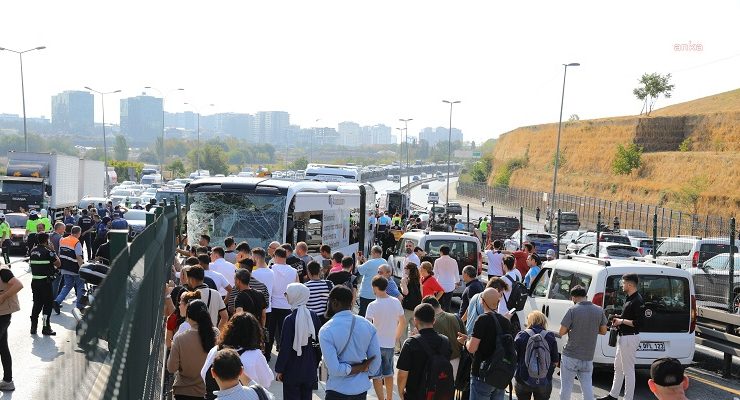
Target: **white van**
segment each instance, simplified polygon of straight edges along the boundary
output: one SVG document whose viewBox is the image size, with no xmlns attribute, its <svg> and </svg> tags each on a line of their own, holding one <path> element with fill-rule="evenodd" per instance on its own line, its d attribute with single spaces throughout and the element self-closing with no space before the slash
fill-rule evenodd
<svg viewBox="0 0 740 400">
<path fill-rule="evenodd" d="M 696 302 L 694 285 L 689 272 L 678 268 L 671 262 L 649 259 L 625 260 L 611 260 L 569 255 L 563 258 L 545 263 L 541 271 L 532 283 L 527 303 L 519 315 L 520 321 L 526 321 L 526 315 L 533 310 L 541 310 L 548 318 L 548 330 L 558 332 L 563 318 L 568 309 L 573 306 L 569 292 L 572 287 L 580 285 L 586 288 L 588 299 L 597 305 L 602 306 L 607 317 L 621 314 L 626 295 L 621 288 L 622 274 L 637 273 L 639 278 L 639 291 L 645 303 L 644 320 L 640 329 L 640 344 L 638 348 L 636 366 L 647 368 L 656 358 L 673 357 L 685 365 L 692 363 L 695 345 Z M 612 366 L 617 348 L 608 346 L 608 335 L 600 335 L 597 342 L 593 365 Z M 560 352 L 567 340 L 567 336 L 557 340 Z"/>
</svg>

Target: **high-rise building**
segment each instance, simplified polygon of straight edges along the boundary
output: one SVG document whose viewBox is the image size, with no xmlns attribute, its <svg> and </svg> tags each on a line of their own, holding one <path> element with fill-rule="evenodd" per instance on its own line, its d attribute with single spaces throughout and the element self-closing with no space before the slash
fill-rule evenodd
<svg viewBox="0 0 740 400">
<path fill-rule="evenodd" d="M 85 91 L 65 91 L 56 95 L 52 96 L 52 126 L 55 131 L 59 133 L 86 135 L 90 135 L 94 134 L 94 95 Z"/>
<path fill-rule="evenodd" d="M 338 124 L 338 131 L 340 138 L 340 144 L 350 147 L 357 147 L 362 145 L 362 129 L 360 125 L 354 122 L 346 121 Z"/>
<path fill-rule="evenodd" d="M 378 124 L 373 126 L 366 126 L 362 128 L 362 145 L 387 144 L 395 144 L 392 133 L 392 128 L 382 124 Z"/>
<path fill-rule="evenodd" d="M 287 140 L 286 136 L 287 128 L 290 126 L 289 113 L 284 111 L 261 111 L 254 116 L 253 129 L 251 141 L 255 143 L 270 143 L 281 142 Z"/>
<path fill-rule="evenodd" d="M 162 135 L 163 113 L 163 99 L 145 95 L 135 97 L 120 99 L 120 116 L 121 132 L 130 142 L 141 143 L 149 143 Z"/>
<path fill-rule="evenodd" d="M 451 135 L 449 128 L 441 127 L 434 128 L 426 127 L 419 132 L 419 140 L 426 140 L 430 146 L 434 146 L 440 142 L 447 142 L 450 136 L 453 143 L 458 141 L 463 142 L 463 136 L 462 132 L 458 129 L 452 127 Z"/>
<path fill-rule="evenodd" d="M 335 146 L 339 144 L 339 134 L 336 129 L 329 127 L 318 127 L 314 128 L 314 132 L 313 143 L 319 146 L 326 145 Z"/>
<path fill-rule="evenodd" d="M 216 132 L 225 135 L 248 140 L 254 136 L 254 118 L 251 114 L 237 113 L 221 113 L 215 114 L 216 120 Z"/>
</svg>

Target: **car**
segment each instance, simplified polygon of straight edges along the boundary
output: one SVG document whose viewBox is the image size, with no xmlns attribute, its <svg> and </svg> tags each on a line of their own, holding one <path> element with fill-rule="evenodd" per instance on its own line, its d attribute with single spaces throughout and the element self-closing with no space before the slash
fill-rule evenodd
<svg viewBox="0 0 740 400">
<path fill-rule="evenodd" d="M 15 250 L 26 252 L 26 223 L 28 219 L 28 215 L 24 213 L 7 213 L 5 215 L 6 221 L 10 227 L 11 232 L 10 235 L 10 251 Z"/>
<path fill-rule="evenodd" d="M 561 212 L 560 217 L 560 231 L 577 230 L 580 228 L 580 223 L 579 218 L 577 213 L 571 211 L 569 212 Z M 554 218 L 552 222 L 553 231 L 557 231 L 558 227 L 558 220 L 556 212 L 552 217 Z M 545 220 L 544 227 L 545 231 L 549 233 L 550 225 L 550 220 L 551 216 L 547 215 Z"/>
<path fill-rule="evenodd" d="M 98 204 L 102 203 L 104 206 L 107 202 L 109 200 L 103 197 L 88 197 L 86 196 L 81 199 L 78 204 L 78 209 L 80 210 L 85 209 L 91 204 L 95 207 L 97 208 Z"/>
<path fill-rule="evenodd" d="M 654 239 L 650 238 L 628 237 L 630 241 L 631 245 L 637 247 L 639 252 L 644 256 L 651 255 L 653 248 L 653 240 Z M 655 241 L 658 247 L 664 239 L 664 238 L 659 238 Z"/>
<path fill-rule="evenodd" d="M 688 237 L 671 237 L 662 242 L 656 250 L 656 254 L 657 258 L 676 262 L 683 268 L 695 268 L 716 255 L 724 253 L 729 253 L 730 242 L 729 238 L 710 238 Z M 733 252 L 738 253 L 737 243 L 733 243 Z"/>
<path fill-rule="evenodd" d="M 429 184 L 427 183 L 422 183 L 421 185 L 421 189 L 429 189 Z"/>
<path fill-rule="evenodd" d="M 439 201 L 439 193 L 430 191 L 427 196 L 427 202 L 430 204 L 438 203 Z"/>
<path fill-rule="evenodd" d="M 521 225 L 518 218 L 513 217 L 499 216 L 493 216 L 495 217 L 489 218 L 491 226 L 491 240 L 504 240 L 511 237 L 512 234 L 520 229 Z"/>
<path fill-rule="evenodd" d="M 649 235 L 645 232 L 641 230 L 637 229 L 619 229 L 616 233 L 620 234 L 624 236 L 636 238 L 649 238 Z"/>
<path fill-rule="evenodd" d="M 110 196 L 127 197 L 134 197 L 139 195 L 141 193 L 137 190 L 129 189 L 124 189 L 116 188 L 110 192 Z"/>
<path fill-rule="evenodd" d="M 461 215 L 463 212 L 462 207 L 459 203 L 455 202 L 451 202 L 446 205 L 446 213 L 449 215 Z"/>
<path fill-rule="evenodd" d="M 725 253 L 714 256 L 698 267 L 688 269 L 692 276 L 696 292 L 697 300 L 698 305 L 726 310 L 728 302 L 729 274 L 729 253 Z M 740 313 L 740 254 L 735 253 L 733 256 L 734 262 L 734 276 L 732 289 L 733 299 L 732 303 L 733 307 L 733 313 Z"/>
<path fill-rule="evenodd" d="M 566 231 L 561 233 L 560 238 L 560 253 L 567 254 L 567 246 L 573 241 L 578 239 L 578 237 L 584 233 L 583 231 L 574 230 L 570 231 Z"/>
<path fill-rule="evenodd" d="M 413 181 L 415 182 L 420 180 L 420 177 L 418 175 L 414 175 L 412 178 L 412 182 Z"/>
<path fill-rule="evenodd" d="M 129 238 L 132 239 L 143 231 L 146 227 L 146 215 L 148 212 L 144 210 L 130 209 L 124 213 L 123 218 L 128 222 L 129 228 Z"/>
<path fill-rule="evenodd" d="M 571 253 L 576 254 L 580 248 L 587 244 L 596 242 L 596 232 L 590 231 L 582 233 L 577 239 L 571 241 L 566 248 L 566 253 Z M 631 243 L 627 237 L 615 234 L 601 232 L 599 239 L 601 241 L 608 242 L 621 243 L 627 245 L 631 245 Z"/>
<path fill-rule="evenodd" d="M 119 205 L 121 204 L 125 205 L 126 202 L 128 198 L 128 196 L 116 195 L 112 195 L 107 201 L 111 201 L 113 206 Z"/>
<path fill-rule="evenodd" d="M 557 251 L 556 245 L 553 236 L 547 233 L 536 232 L 530 231 L 525 231 L 523 238 L 525 243 L 532 243 L 535 247 L 535 252 L 539 255 L 544 259 L 548 250 L 553 249 L 551 250 Z M 516 239 L 518 242 L 518 235 Z"/>
<path fill-rule="evenodd" d="M 439 248 L 444 245 L 450 246 L 450 257 L 454 258 L 458 263 L 458 267 L 461 275 L 463 267 L 470 265 L 477 266 L 479 275 L 482 270 L 482 257 L 480 241 L 476 237 L 465 234 L 442 232 L 427 232 L 420 230 L 414 230 L 403 234 L 398 242 L 394 251 L 388 258 L 388 263 L 393 271 L 393 275 L 399 278 L 403 276 L 403 267 L 401 264 L 406 255 L 405 252 L 405 242 L 409 240 L 424 250 L 426 254 L 420 261 L 428 261 L 432 263 L 439 257 Z"/>
<path fill-rule="evenodd" d="M 640 257 L 642 256 L 636 247 L 620 243 L 606 242 L 599 242 L 599 257 L 606 259 L 630 259 Z M 595 251 L 596 247 L 596 243 L 591 243 L 581 247 L 576 254 L 594 257 L 596 257 Z"/>
<path fill-rule="evenodd" d="M 584 287 L 591 302 L 603 308 L 606 317 L 620 314 L 627 298 L 621 287 L 621 278 L 626 273 L 638 273 L 639 291 L 645 303 L 644 317 L 646 321 L 640 326 L 640 343 L 637 349 L 635 361 L 638 368 L 647 368 L 659 357 L 674 357 L 686 366 L 693 363 L 695 346 L 696 307 L 694 286 L 690 272 L 675 268 L 675 263 L 644 258 L 637 260 L 612 260 L 572 255 L 568 255 L 544 264 L 541 271 L 533 280 L 528 292 L 529 296 L 523 310 L 518 312 L 520 321 L 524 321 L 529 313 L 535 310 L 544 311 L 548 322 L 546 329 L 557 332 L 565 314 L 573 305 L 570 295 L 570 289 L 577 285 Z M 596 367 L 613 367 L 617 347 L 608 346 L 608 335 L 598 335 L 593 362 Z M 568 337 L 557 339 L 560 352 Z"/>
</svg>

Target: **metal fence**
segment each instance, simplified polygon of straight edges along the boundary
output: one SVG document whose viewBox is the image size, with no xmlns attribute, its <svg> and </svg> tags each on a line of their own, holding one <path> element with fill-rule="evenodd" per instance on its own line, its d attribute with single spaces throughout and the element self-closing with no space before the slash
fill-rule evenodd
<svg viewBox="0 0 740 400">
<path fill-rule="evenodd" d="M 57 360 L 59 375 L 54 376 L 44 392 L 44 398 L 107 399 L 161 399 L 164 367 L 164 288 L 169 277 L 175 249 L 175 236 L 179 219 L 179 207 L 174 205 L 155 208 L 155 213 L 147 216 L 147 228 L 130 243 L 126 242 L 128 231 L 111 231 L 111 254 L 117 254 L 112 261 L 110 271 L 100 287 L 95 291 L 95 297 L 77 325 L 77 349 L 72 342 L 67 345 L 73 348 Z M 64 395 L 70 388 L 73 392 L 73 396 Z"/>
<path fill-rule="evenodd" d="M 668 237 L 686 235 L 706 237 L 727 237 L 729 233 L 729 217 L 693 214 L 654 205 L 631 202 L 614 201 L 585 196 L 556 193 L 555 206 L 563 211 L 573 211 L 577 213 L 583 228 L 595 229 L 599 212 L 605 224 L 613 227 L 614 217 L 618 219 L 621 228 L 640 229 L 652 233 L 653 214 L 658 215 L 658 237 Z M 538 207 L 544 220 L 548 207 L 547 199 L 551 195 L 546 192 L 504 187 L 493 187 L 483 184 L 460 182 L 457 189 L 459 195 L 480 199 L 484 198 L 489 202 L 516 208 L 523 207 L 526 213 L 535 213 Z"/>
</svg>

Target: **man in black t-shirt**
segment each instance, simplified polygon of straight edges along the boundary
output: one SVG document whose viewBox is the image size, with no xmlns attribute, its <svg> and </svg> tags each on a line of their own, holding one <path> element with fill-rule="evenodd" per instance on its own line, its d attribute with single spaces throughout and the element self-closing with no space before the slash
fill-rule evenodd
<svg viewBox="0 0 740 400">
<path fill-rule="evenodd" d="M 481 363 L 491 357 L 496 349 L 496 339 L 498 332 L 494 318 L 498 321 L 499 325 L 504 332 L 512 333 L 512 326 L 508 319 L 496 312 L 498 304 L 501 299 L 501 295 L 495 288 L 486 288 L 481 295 L 481 300 L 485 313 L 478 316 L 474 325 L 472 337 L 462 334 L 458 334 L 458 341 L 465 346 L 469 353 L 473 354 L 473 361 L 471 371 L 471 392 L 475 390 L 476 396 L 483 398 L 491 398 L 498 397 L 503 398 L 504 391 L 486 383 L 484 379 L 478 377 Z"/>
<path fill-rule="evenodd" d="M 293 249 L 292 245 L 288 243 L 285 243 L 280 246 L 285 249 L 287 253 L 286 264 L 292 266 L 297 272 L 299 278 L 299 282 L 305 282 L 307 273 L 306 268 L 306 263 L 302 259 L 297 256 L 293 254 Z"/>
<path fill-rule="evenodd" d="M 343 285 L 351 289 L 354 296 L 356 293 L 357 286 L 356 281 L 356 277 L 353 275 L 352 270 L 354 266 L 354 260 L 349 256 L 345 256 L 342 260 L 342 270 L 337 272 L 330 273 L 326 279 L 332 282 L 334 286 Z"/>
<path fill-rule="evenodd" d="M 451 348 L 447 337 L 436 332 L 433 328 L 435 317 L 435 310 L 430 304 L 421 304 L 414 308 L 414 324 L 418 330 L 418 334 L 406 340 L 401 350 L 397 363 L 398 375 L 397 379 L 398 391 L 404 400 L 424 400 L 422 390 L 425 385 L 424 376 L 429 357 L 419 341 L 422 341 L 435 351 L 440 351 L 442 355 L 448 359 L 451 353 Z"/>
<path fill-rule="evenodd" d="M 235 287 L 239 290 L 234 301 L 234 308 L 235 312 L 239 312 L 243 311 L 251 313 L 253 315 L 264 325 L 266 321 L 266 311 L 267 305 L 261 293 L 255 290 L 250 288 L 249 284 L 251 279 L 251 273 L 246 269 L 238 269 L 235 274 Z"/>
</svg>

